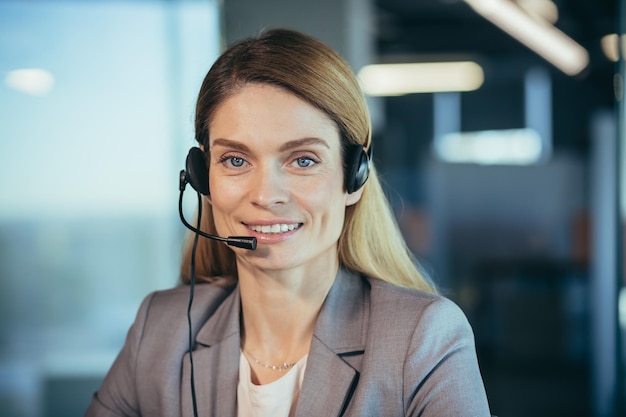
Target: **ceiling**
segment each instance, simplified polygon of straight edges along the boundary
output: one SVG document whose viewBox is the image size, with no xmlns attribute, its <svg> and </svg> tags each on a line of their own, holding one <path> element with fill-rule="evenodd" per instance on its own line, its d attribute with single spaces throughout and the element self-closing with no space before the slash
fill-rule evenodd
<svg viewBox="0 0 626 417">
<path fill-rule="evenodd" d="M 461 0 L 375 0 L 377 23 L 377 47 L 380 54 L 476 54 L 495 59 L 505 59 L 513 57 L 530 58 L 534 53 L 476 13 L 471 7 Z M 616 32 L 617 0 L 553 0 L 558 10 L 558 19 L 554 25 L 585 47 L 590 53 L 592 60 L 592 67 L 611 67 L 610 63 L 601 53 L 600 40 L 604 35 Z"/>
<path fill-rule="evenodd" d="M 590 56 L 590 64 L 584 72 L 575 77 L 567 76 L 510 36 L 475 12 L 471 7 L 461 0 L 375 0 L 376 32 L 376 51 L 381 61 L 449 59 L 469 57 L 484 65 L 486 82 L 499 78 L 522 79 L 525 70 L 537 64 L 545 66 L 553 74 L 555 118 L 562 112 L 564 119 L 581 118 L 588 121 L 588 116 L 595 108 L 614 106 L 613 83 L 615 64 L 607 59 L 602 52 L 600 40 L 604 35 L 617 32 L 617 0 L 553 0 L 558 10 L 558 18 L 554 25 L 586 48 Z M 555 140 L 579 145 L 589 141 L 584 135 L 578 132 L 583 126 L 574 126 L 569 123 L 555 134 Z"/>
</svg>

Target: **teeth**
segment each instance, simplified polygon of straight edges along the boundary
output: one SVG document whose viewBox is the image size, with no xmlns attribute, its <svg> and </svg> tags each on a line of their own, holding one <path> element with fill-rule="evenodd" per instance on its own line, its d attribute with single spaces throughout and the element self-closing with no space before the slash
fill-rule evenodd
<svg viewBox="0 0 626 417">
<path fill-rule="evenodd" d="M 295 224 L 284 224 L 262 225 L 249 225 L 250 229 L 255 230 L 253 231 L 269 234 L 275 234 L 284 233 L 295 229 L 299 227 L 297 223 Z"/>
</svg>

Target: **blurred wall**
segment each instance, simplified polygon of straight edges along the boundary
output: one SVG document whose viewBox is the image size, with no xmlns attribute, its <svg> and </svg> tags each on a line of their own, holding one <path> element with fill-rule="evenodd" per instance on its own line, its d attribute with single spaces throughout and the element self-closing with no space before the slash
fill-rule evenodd
<svg viewBox="0 0 626 417">
<path fill-rule="evenodd" d="M 255 35 L 264 29 L 285 28 L 302 31 L 319 39 L 335 49 L 352 67 L 355 72 L 364 66 L 373 62 L 375 58 L 375 19 L 372 0 L 327 0 L 311 1 L 265 0 L 261 3 L 254 0 L 226 0 L 223 4 L 223 16 L 225 43 L 229 45 L 241 39 Z M 374 130 L 382 129 L 384 123 L 384 115 L 381 101 L 373 98 L 367 98 Z"/>
</svg>

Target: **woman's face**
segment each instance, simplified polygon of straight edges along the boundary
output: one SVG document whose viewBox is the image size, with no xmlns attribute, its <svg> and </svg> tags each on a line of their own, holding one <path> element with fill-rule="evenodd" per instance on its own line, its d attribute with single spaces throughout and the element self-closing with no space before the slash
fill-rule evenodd
<svg viewBox="0 0 626 417">
<path fill-rule="evenodd" d="M 342 166 L 340 136 L 336 124 L 321 111 L 287 91 L 270 85 L 252 84 L 246 86 L 222 103 L 213 115 L 210 125 L 210 195 L 217 232 L 221 236 L 253 236 L 257 238 L 257 250 L 235 249 L 239 262 L 248 262 L 251 266 L 267 270 L 283 270 L 301 267 L 337 267 L 337 243 L 344 221 L 345 207 L 358 201 L 362 192 L 347 194 L 344 190 L 344 175 Z"/>
</svg>

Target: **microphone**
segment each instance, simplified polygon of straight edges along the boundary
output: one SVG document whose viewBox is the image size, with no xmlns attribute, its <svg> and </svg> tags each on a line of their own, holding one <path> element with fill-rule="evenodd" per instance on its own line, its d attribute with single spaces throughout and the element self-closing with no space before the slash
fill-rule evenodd
<svg viewBox="0 0 626 417">
<path fill-rule="evenodd" d="M 185 169 L 180 171 L 179 185 L 180 194 L 179 201 L 179 213 L 181 221 L 187 228 L 201 236 L 211 239 L 224 242 L 231 246 L 242 248 L 250 250 L 255 250 L 257 245 L 257 241 L 255 237 L 243 236 L 230 236 L 226 238 L 206 233 L 192 226 L 185 220 L 182 207 L 183 195 L 187 183 L 189 183 Z M 198 201 L 199 205 L 202 204 L 200 197 L 200 193 L 198 191 Z"/>
</svg>

